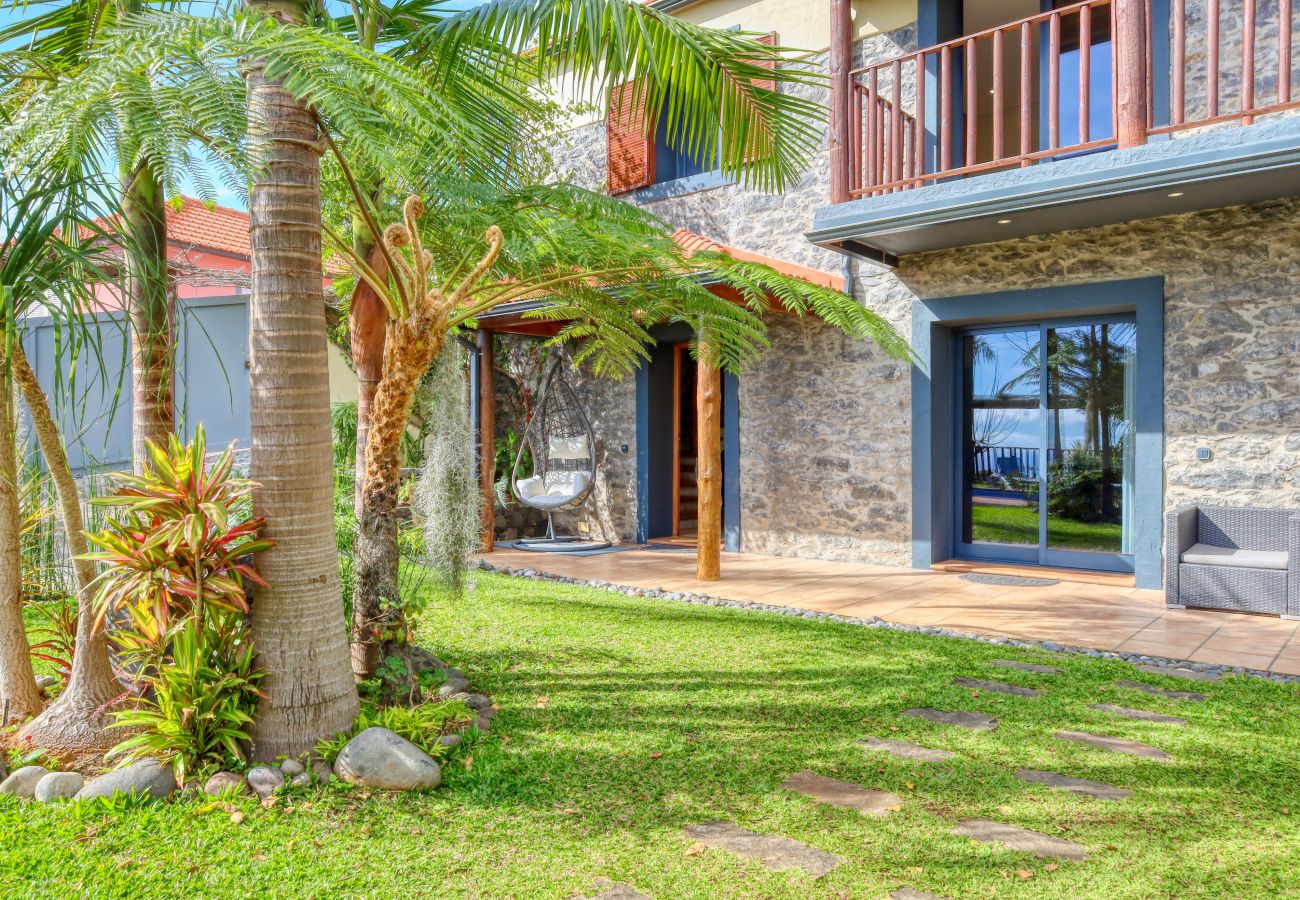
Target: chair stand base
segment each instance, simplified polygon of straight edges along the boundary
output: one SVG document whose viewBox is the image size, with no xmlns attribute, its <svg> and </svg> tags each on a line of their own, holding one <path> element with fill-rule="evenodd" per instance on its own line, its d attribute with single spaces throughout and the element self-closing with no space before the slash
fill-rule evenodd
<svg viewBox="0 0 1300 900">
<path fill-rule="evenodd" d="M 585 536 L 556 535 L 552 514 L 548 513 L 546 535 L 542 537 L 521 539 L 516 542 L 518 549 L 539 552 L 577 552 L 604 549 L 612 545 L 609 541 L 601 541 Z"/>
<path fill-rule="evenodd" d="M 1300 620 L 1300 615 L 1283 614 L 1279 617 L 1283 620 Z"/>
<path fill-rule="evenodd" d="M 1182 604 L 1171 603 L 1167 603 L 1166 606 L 1169 609 L 1175 609 L 1182 610 L 1188 608 Z"/>
</svg>

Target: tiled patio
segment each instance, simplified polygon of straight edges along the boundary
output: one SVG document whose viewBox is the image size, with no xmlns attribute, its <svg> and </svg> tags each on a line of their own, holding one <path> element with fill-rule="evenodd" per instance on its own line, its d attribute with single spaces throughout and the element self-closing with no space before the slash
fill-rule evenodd
<svg viewBox="0 0 1300 900">
<path fill-rule="evenodd" d="M 694 552 L 659 549 L 636 549 L 591 556 L 571 556 L 499 549 L 486 557 L 495 566 L 529 568 L 554 575 L 602 580 L 633 587 L 696 592 L 736 600 L 753 601 L 853 616 L 876 616 L 889 621 L 1031 640 L 1051 640 L 1073 645 L 1265 670 L 1300 676 L 1300 622 L 1260 616 L 1196 610 L 1167 610 L 1162 591 L 1066 582 L 1047 587 L 1012 587 L 978 584 L 963 580 L 957 574 L 870 565 L 723 553 L 721 582 L 698 582 L 694 577 Z"/>
</svg>

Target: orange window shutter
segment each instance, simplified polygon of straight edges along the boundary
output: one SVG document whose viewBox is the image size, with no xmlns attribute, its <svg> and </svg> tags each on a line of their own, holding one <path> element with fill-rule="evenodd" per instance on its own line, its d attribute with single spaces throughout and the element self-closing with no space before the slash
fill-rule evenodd
<svg viewBox="0 0 1300 900">
<path fill-rule="evenodd" d="M 770 32 L 756 38 L 756 42 L 769 46 L 777 46 L 779 43 L 779 35 L 775 32 Z M 769 90 L 776 90 L 776 81 L 769 79 L 758 79 L 754 81 L 755 86 Z M 772 69 L 776 68 L 776 60 L 766 60 L 759 63 L 763 68 Z"/>
<path fill-rule="evenodd" d="M 654 182 L 654 141 L 645 112 L 645 94 L 638 91 L 636 82 L 629 82 L 611 89 L 607 125 L 607 185 L 609 194 L 618 194 L 649 185 Z"/>
</svg>

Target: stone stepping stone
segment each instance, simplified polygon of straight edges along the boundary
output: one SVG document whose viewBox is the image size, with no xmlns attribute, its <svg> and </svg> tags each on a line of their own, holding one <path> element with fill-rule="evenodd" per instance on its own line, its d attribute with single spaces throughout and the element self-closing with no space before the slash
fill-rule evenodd
<svg viewBox="0 0 1300 900">
<path fill-rule="evenodd" d="M 897 740 L 868 737 L 857 742 L 866 749 L 883 751 L 896 758 L 930 762 L 937 762 L 956 757 L 956 753 L 942 750 L 929 748 Z"/>
<path fill-rule="evenodd" d="M 1146 710 L 1107 703 L 1092 705 L 1088 708 L 1108 713 L 1122 718 L 1181 726 L 1186 725 L 1187 720 L 1182 717 L 1164 714 Z"/>
<path fill-rule="evenodd" d="M 1082 743 L 1096 748 L 1118 753 L 1159 760 L 1172 759 L 1171 755 L 1164 751 L 1141 742 L 1075 731 L 1057 732 L 1054 737 L 1058 739 Z"/>
<path fill-rule="evenodd" d="M 1145 664 L 1137 666 L 1138 671 L 1150 674 L 1164 675 L 1202 682 L 1221 682 L 1222 674 L 1218 672 L 1199 671 L 1183 667 L 1164 667 L 1156 665 Z"/>
<path fill-rule="evenodd" d="M 815 878 L 820 878 L 844 862 L 840 856 L 823 851 L 789 838 L 758 834 L 727 822 L 713 821 L 687 827 L 684 831 L 687 837 L 706 846 L 723 850 L 739 856 L 757 861 L 770 870 L 781 871 L 797 868 L 803 870 Z"/>
<path fill-rule="evenodd" d="M 1034 770 L 1018 769 L 1015 776 L 1023 782 L 1045 785 L 1104 800 L 1117 801 L 1125 799 L 1132 794 L 1129 790 L 1085 779 L 1075 778 L 1056 773 Z"/>
<path fill-rule="evenodd" d="M 1197 692 L 1173 690 L 1162 688 L 1139 682 L 1129 681 L 1119 681 L 1114 684 L 1117 687 L 1139 691 L 1155 696 L 1192 702 L 1199 702 L 1205 700 L 1205 695 Z"/>
<path fill-rule="evenodd" d="M 1087 851 L 1082 845 L 1012 825 L 983 819 L 966 819 L 961 821 L 952 829 L 952 833 L 970 838 L 981 843 L 998 843 L 1012 850 L 1031 853 L 1040 858 L 1052 857 L 1078 861 L 1085 860 Z"/>
<path fill-rule="evenodd" d="M 989 715 L 966 711 L 955 711 L 951 712 L 927 708 L 911 708 L 901 713 L 902 716 L 921 718 L 933 722 L 951 725 L 981 731 L 991 731 L 997 728 L 997 719 Z"/>
<path fill-rule="evenodd" d="M 894 891 L 888 895 L 891 900 L 947 900 L 945 898 L 912 888 L 908 887 L 904 887 Z"/>
<path fill-rule="evenodd" d="M 639 891 L 630 884 L 614 881 L 602 875 L 594 880 L 594 887 L 601 891 L 589 900 L 653 900 L 650 896 Z M 571 895 L 571 900 L 588 900 L 586 895 Z"/>
<path fill-rule="evenodd" d="M 996 659 L 991 661 L 991 664 L 995 666 L 1040 674 L 1060 674 L 1062 670 L 1056 666 L 1022 662 L 1010 660 Z"/>
<path fill-rule="evenodd" d="M 1042 692 L 1034 689 L 1005 683 L 997 681 L 977 679 L 966 677 L 959 677 L 952 680 L 954 685 L 987 691 L 1031 698 L 1040 697 Z"/>
<path fill-rule="evenodd" d="M 865 815 L 883 817 L 898 808 L 903 801 L 900 797 L 892 793 L 867 789 L 855 784 L 829 778 L 804 770 L 786 779 L 782 785 L 785 789 L 801 794 L 828 805 L 855 810 Z"/>
</svg>

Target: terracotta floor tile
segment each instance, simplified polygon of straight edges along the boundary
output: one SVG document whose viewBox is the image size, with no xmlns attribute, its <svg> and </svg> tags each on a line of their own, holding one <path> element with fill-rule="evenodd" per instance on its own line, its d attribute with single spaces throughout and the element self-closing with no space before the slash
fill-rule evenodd
<svg viewBox="0 0 1300 900">
<path fill-rule="evenodd" d="M 1198 635 L 1205 638 L 1219 630 L 1221 624 L 1202 620 L 1186 620 L 1172 618 L 1168 615 L 1163 615 L 1151 622 L 1144 630 L 1150 632 L 1151 636 L 1174 636 L 1189 637 Z"/>
<path fill-rule="evenodd" d="M 1213 663 L 1218 665 L 1237 666 L 1259 669 L 1268 669 L 1275 656 L 1268 654 L 1264 655 L 1238 652 L 1202 647 L 1188 657 L 1192 661 Z"/>
<path fill-rule="evenodd" d="M 1271 671 L 1288 675 L 1300 675 L 1300 658 L 1278 657 L 1269 667 Z"/>
<path fill-rule="evenodd" d="M 1201 646 L 1207 650 L 1217 650 L 1262 655 L 1276 656 L 1287 643 L 1287 636 L 1263 634 L 1252 635 L 1248 634 L 1225 634 L 1220 630 L 1207 638 Z"/>
<path fill-rule="evenodd" d="M 1148 640 L 1143 638 L 1143 633 L 1139 632 L 1136 636 L 1125 642 L 1116 649 L 1123 652 L 1180 659 L 1188 658 L 1200 646 L 1204 638 L 1194 637 L 1182 640 Z"/>
</svg>

